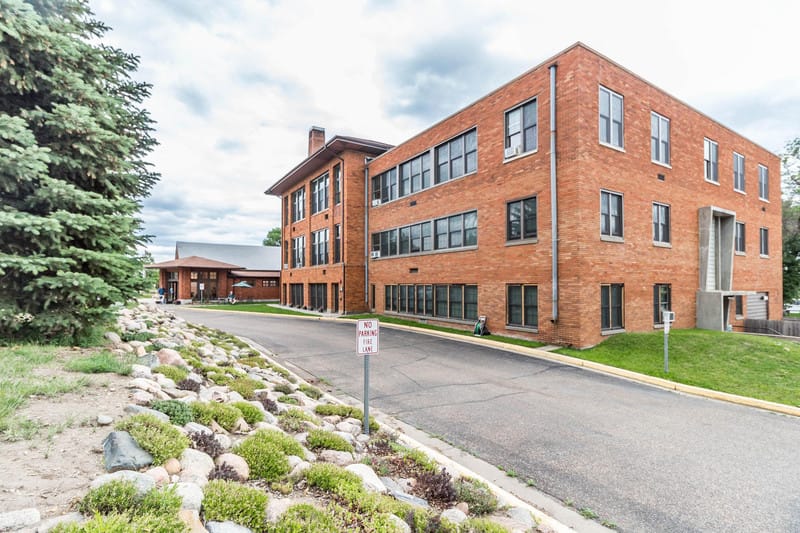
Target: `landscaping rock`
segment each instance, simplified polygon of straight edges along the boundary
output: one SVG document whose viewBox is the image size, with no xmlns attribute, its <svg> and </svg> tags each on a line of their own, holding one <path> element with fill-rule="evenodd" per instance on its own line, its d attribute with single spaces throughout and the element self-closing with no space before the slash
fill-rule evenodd
<svg viewBox="0 0 800 533">
<path fill-rule="evenodd" d="M 346 466 L 355 462 L 352 453 L 348 452 L 332 450 L 322 450 L 317 457 L 322 461 L 332 463 L 341 466 Z"/>
<path fill-rule="evenodd" d="M 155 395 L 161 391 L 161 386 L 154 381 L 150 379 L 144 378 L 134 378 L 129 382 L 128 387 L 129 388 L 137 389 L 148 392 Z"/>
<path fill-rule="evenodd" d="M 209 533 L 252 533 L 252 530 L 246 527 L 233 523 L 235 522 L 228 521 L 222 522 L 210 521 L 205 524 L 206 528 Z"/>
<path fill-rule="evenodd" d="M 112 472 L 116 472 L 122 470 L 138 470 L 153 463 L 153 458 L 151 454 L 141 448 L 128 432 L 122 431 L 112 431 L 103 442 L 104 465 L 107 471 Z"/>
<path fill-rule="evenodd" d="M 387 488 L 379 478 L 371 467 L 365 464 L 359 463 L 355 463 L 345 467 L 345 470 L 352 472 L 359 476 L 361 479 L 364 487 L 368 492 L 384 493 L 389 492 Z"/>
<path fill-rule="evenodd" d="M 446 510 L 441 513 L 441 518 L 455 524 L 460 524 L 467 519 L 467 515 L 460 510 L 455 508 L 451 508 Z"/>
<path fill-rule="evenodd" d="M 151 490 L 155 487 L 155 481 L 150 477 L 144 474 L 128 470 L 124 470 L 116 472 L 102 475 L 92 481 L 90 488 L 95 489 L 104 485 L 112 481 L 129 481 L 133 482 L 137 490 L 137 495 L 142 496 Z"/>
<path fill-rule="evenodd" d="M 213 431 L 205 425 L 200 424 L 196 422 L 189 422 L 184 425 L 184 429 L 189 433 L 199 433 L 212 435 Z"/>
<path fill-rule="evenodd" d="M 199 510 L 183 509 L 179 510 L 179 518 L 187 525 L 189 533 L 207 533 L 207 529 L 203 525 L 199 517 Z"/>
<path fill-rule="evenodd" d="M 164 463 L 164 467 L 170 475 L 178 474 L 181 469 L 181 465 L 177 458 L 170 458 Z"/>
<path fill-rule="evenodd" d="M 411 533 L 412 531 L 411 527 L 406 522 L 396 515 L 390 514 L 388 517 L 389 521 L 393 523 L 395 527 L 395 530 L 401 533 Z"/>
<path fill-rule="evenodd" d="M 152 374 L 150 367 L 145 365 L 137 364 L 132 365 L 131 378 L 151 378 Z"/>
<path fill-rule="evenodd" d="M 181 508 L 184 509 L 200 511 L 202 506 L 202 502 L 204 497 L 203 490 L 200 486 L 194 483 L 186 482 L 179 482 L 174 485 L 177 494 L 181 496 L 182 500 Z"/>
<path fill-rule="evenodd" d="M 221 466 L 226 465 L 233 469 L 242 481 L 249 479 L 250 469 L 245 459 L 238 455 L 231 453 L 225 453 L 216 458 L 215 462 L 217 466 Z"/>
<path fill-rule="evenodd" d="M 125 412 L 132 414 L 149 414 L 157 418 L 162 421 L 169 423 L 170 421 L 169 416 L 159 411 L 140 405 L 129 404 L 125 408 Z"/>
<path fill-rule="evenodd" d="M 113 423 L 113 418 L 110 416 L 101 414 L 97 416 L 96 421 L 96 422 L 98 426 L 107 426 Z"/>
<path fill-rule="evenodd" d="M 143 406 L 149 405 L 154 399 L 154 395 L 146 391 L 141 390 L 137 390 L 132 396 L 132 400 L 138 405 Z"/>
<path fill-rule="evenodd" d="M 169 348 L 162 348 L 156 353 L 159 363 L 163 365 L 169 365 L 181 367 L 187 367 L 189 366 L 186 362 L 176 350 Z"/>
<path fill-rule="evenodd" d="M 112 331 L 109 331 L 104 334 L 104 338 L 105 338 L 115 345 L 118 345 L 122 343 L 122 340 L 120 336 L 116 333 Z"/>
<path fill-rule="evenodd" d="M 58 516 L 43 520 L 37 525 L 36 530 L 37 533 L 48 533 L 58 525 L 63 524 L 77 524 L 85 521 L 85 517 L 79 512 L 73 512 L 64 515 Z"/>
<path fill-rule="evenodd" d="M 514 507 L 506 510 L 506 515 L 514 521 L 522 525 L 525 531 L 535 528 L 537 524 L 529 510 L 521 507 Z"/>
<path fill-rule="evenodd" d="M 186 448 L 180 458 L 181 467 L 180 478 L 182 482 L 192 482 L 204 487 L 208 481 L 208 476 L 214 468 L 214 461 L 209 455 L 201 451 L 190 448 Z"/>
<path fill-rule="evenodd" d="M 233 442 L 231 438 L 227 435 L 223 433 L 214 434 L 214 437 L 223 450 L 228 450 L 232 448 Z"/>
<path fill-rule="evenodd" d="M 151 468 L 143 473 L 153 478 L 157 485 L 162 485 L 170 481 L 170 475 L 167 471 L 163 466 L 156 466 L 158 467 Z"/>
<path fill-rule="evenodd" d="M 24 509 L 0 513 L 0 531 L 14 531 L 35 525 L 41 520 L 40 512 L 35 508 L 28 508 Z"/>
</svg>

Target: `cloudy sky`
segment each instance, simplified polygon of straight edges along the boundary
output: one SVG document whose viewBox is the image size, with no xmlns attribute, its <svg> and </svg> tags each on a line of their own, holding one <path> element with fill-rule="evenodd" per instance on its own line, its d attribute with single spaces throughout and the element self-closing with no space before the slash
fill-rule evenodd
<svg viewBox="0 0 800 533">
<path fill-rule="evenodd" d="M 141 57 L 137 78 L 154 85 L 146 106 L 157 123 L 158 147 L 150 157 L 162 178 L 143 208 L 146 232 L 155 237 L 148 249 L 157 261 L 172 259 L 176 240 L 259 245 L 269 229 L 280 223 L 280 201 L 262 192 L 307 156 L 307 133 L 312 125 L 324 127 L 328 136 L 351 135 L 396 145 L 579 40 L 687 103 L 778 154 L 788 140 L 800 135 L 800 66 L 795 45 L 800 5 L 796 0 L 619 2 L 506 0 L 132 0 L 88 0 L 97 18 L 112 27 L 105 41 Z"/>
</svg>

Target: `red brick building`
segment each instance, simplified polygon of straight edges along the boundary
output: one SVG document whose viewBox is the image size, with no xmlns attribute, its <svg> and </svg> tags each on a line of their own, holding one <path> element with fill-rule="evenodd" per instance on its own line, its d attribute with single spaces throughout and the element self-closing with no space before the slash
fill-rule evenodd
<svg viewBox="0 0 800 533">
<path fill-rule="evenodd" d="M 366 261 L 365 240 L 366 228 L 365 224 L 366 202 L 365 198 L 366 164 L 368 160 L 386 151 L 391 145 L 353 137 L 337 136 L 326 143 L 324 128 L 313 127 L 309 132 L 308 157 L 268 189 L 265 194 L 280 196 L 282 204 L 282 238 L 281 303 L 300 308 L 339 313 L 363 312 L 368 309 L 365 297 Z"/>
<path fill-rule="evenodd" d="M 608 335 L 624 331 L 650 331 L 663 327 L 662 310 L 675 312 L 675 327 L 736 328 L 744 317 L 781 317 L 782 283 L 780 165 L 778 157 L 666 93 L 579 42 L 559 54 L 369 162 L 368 243 L 370 258 L 366 284 L 369 307 L 380 313 L 391 313 L 470 328 L 480 314 L 486 316 L 491 332 L 580 347 L 595 345 Z M 357 213 L 365 206 L 347 204 Z"/>
</svg>

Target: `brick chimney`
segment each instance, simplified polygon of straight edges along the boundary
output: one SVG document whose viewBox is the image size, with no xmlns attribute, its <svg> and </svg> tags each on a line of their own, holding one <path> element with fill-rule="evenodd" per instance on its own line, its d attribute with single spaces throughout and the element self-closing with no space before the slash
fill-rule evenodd
<svg viewBox="0 0 800 533">
<path fill-rule="evenodd" d="M 312 126 L 309 131 L 308 150 L 308 155 L 310 156 L 324 146 L 325 142 L 325 132 L 324 128 L 316 126 Z"/>
</svg>

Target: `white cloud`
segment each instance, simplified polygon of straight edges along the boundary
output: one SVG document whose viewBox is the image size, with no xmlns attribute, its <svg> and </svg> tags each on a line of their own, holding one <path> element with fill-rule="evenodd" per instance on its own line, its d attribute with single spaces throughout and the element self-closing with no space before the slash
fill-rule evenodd
<svg viewBox="0 0 800 533">
<path fill-rule="evenodd" d="M 142 211 L 147 233 L 156 235 L 150 250 L 158 261 L 173 258 L 175 240 L 259 244 L 269 229 L 280 223 L 280 202 L 262 192 L 306 156 L 308 127 L 315 125 L 325 127 L 329 137 L 342 133 L 396 144 L 579 40 L 684 101 L 771 150 L 779 151 L 787 140 L 800 134 L 800 80 L 793 40 L 800 3 L 782 0 L 753 4 L 740 1 L 720 2 L 675 1 L 652 4 L 631 0 L 617 2 L 565 1 L 546 4 L 513 0 L 438 0 L 422 3 L 405 0 L 343 0 L 339 2 L 272 0 L 89 0 L 98 18 L 113 28 L 104 40 L 140 57 L 139 79 L 153 84 L 152 96 L 145 104 L 157 123 L 156 136 L 160 143 L 150 158 L 163 177 Z"/>
</svg>

